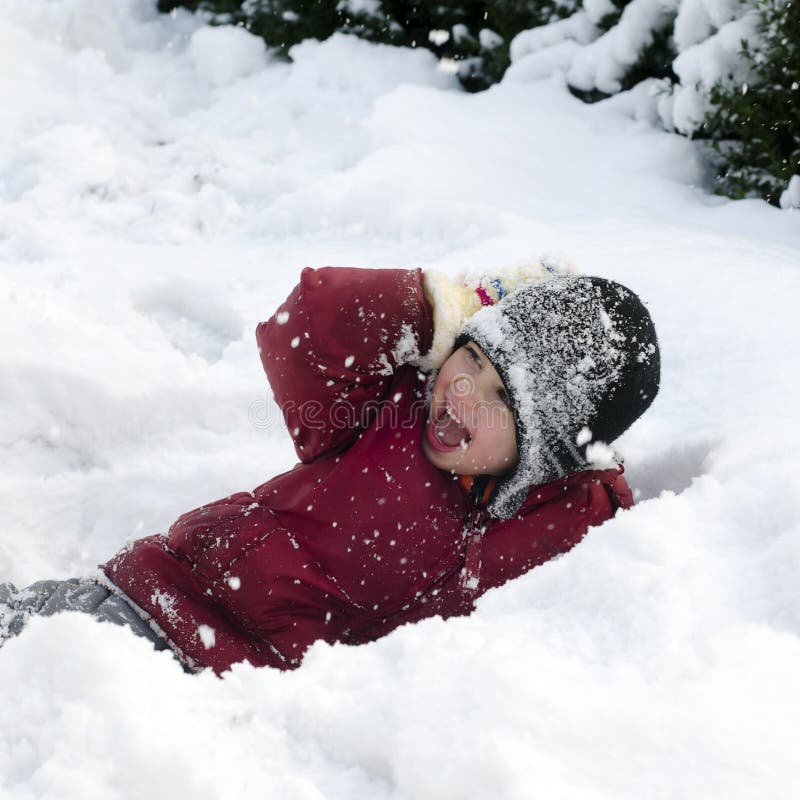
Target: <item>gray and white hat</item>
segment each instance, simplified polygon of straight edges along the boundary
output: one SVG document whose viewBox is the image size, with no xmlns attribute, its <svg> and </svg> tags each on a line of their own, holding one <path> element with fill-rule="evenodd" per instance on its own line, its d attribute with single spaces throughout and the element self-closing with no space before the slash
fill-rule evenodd
<svg viewBox="0 0 800 800">
<path fill-rule="evenodd" d="M 635 293 L 617 283 L 598 277 L 566 275 L 523 286 L 494 305 L 483 308 L 466 322 L 455 343 L 458 348 L 471 339 L 481 348 L 502 378 L 511 401 L 515 421 L 519 461 L 517 467 L 498 481 L 487 505 L 491 514 L 501 518 L 514 517 L 532 486 L 545 483 L 589 467 L 585 450 L 590 442 L 610 443 L 625 431 L 651 404 L 659 388 L 660 358 L 655 329 L 649 313 Z"/>
</svg>

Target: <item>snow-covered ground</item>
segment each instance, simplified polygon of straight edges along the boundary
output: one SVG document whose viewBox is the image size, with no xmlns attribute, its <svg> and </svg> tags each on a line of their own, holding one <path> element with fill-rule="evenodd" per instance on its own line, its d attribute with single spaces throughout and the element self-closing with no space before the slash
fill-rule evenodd
<svg viewBox="0 0 800 800">
<path fill-rule="evenodd" d="M 800 438 L 796 332 L 800 282 L 800 216 L 753 201 L 732 202 L 711 196 L 695 143 L 647 127 L 640 93 L 589 108 L 568 95 L 559 76 L 537 81 L 523 72 L 480 95 L 465 95 L 426 52 L 397 50 L 340 36 L 295 47 L 291 65 L 270 61 L 259 42 L 238 29 L 203 30 L 191 16 L 156 17 L 151 0 L 3 0 L 0 17 L 0 578 L 17 582 L 85 574 L 131 539 L 164 529 L 183 511 L 234 491 L 253 487 L 295 461 L 259 365 L 252 332 L 295 284 L 302 265 L 462 268 L 506 263 L 541 253 L 565 253 L 583 270 L 621 280 L 647 299 L 663 344 L 663 390 L 651 410 L 619 443 L 640 504 L 590 534 L 573 552 L 484 597 L 471 619 L 429 620 L 362 648 L 316 645 L 293 674 L 238 665 L 224 679 L 186 676 L 171 658 L 122 630 L 73 615 L 36 621 L 0 651 L 0 798 L 31 798 L 307 798 L 425 800 L 464 798 L 753 799 L 800 797 L 796 735 L 800 701 Z"/>
</svg>

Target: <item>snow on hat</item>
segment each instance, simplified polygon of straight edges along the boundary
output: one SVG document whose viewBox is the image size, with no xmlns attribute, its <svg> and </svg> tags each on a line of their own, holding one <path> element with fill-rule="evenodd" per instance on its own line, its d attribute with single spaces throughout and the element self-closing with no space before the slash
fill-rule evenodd
<svg viewBox="0 0 800 800">
<path fill-rule="evenodd" d="M 610 443 L 625 431 L 651 404 L 659 387 L 660 359 L 656 334 L 650 315 L 636 294 L 618 283 L 597 277 L 566 275 L 520 287 L 496 305 L 484 307 L 467 321 L 455 343 L 458 348 L 471 339 L 482 349 L 500 375 L 510 398 L 515 420 L 519 462 L 516 468 L 498 481 L 487 506 L 492 515 L 506 519 L 516 513 L 532 487 L 587 468 L 586 448 L 590 441 Z"/>
</svg>

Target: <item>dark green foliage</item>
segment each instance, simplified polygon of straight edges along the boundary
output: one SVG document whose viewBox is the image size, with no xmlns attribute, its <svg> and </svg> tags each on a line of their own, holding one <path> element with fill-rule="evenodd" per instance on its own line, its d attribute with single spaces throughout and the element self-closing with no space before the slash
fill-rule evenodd
<svg viewBox="0 0 800 800">
<path fill-rule="evenodd" d="M 763 21 L 762 40 L 757 52 L 753 52 L 747 42 L 742 41 L 742 54 L 753 64 L 754 78 L 745 85 L 736 85 L 731 81 L 716 84 L 709 95 L 715 109 L 707 116 L 704 128 L 720 158 L 717 185 L 718 192 L 736 198 L 759 195 L 775 205 L 792 176 L 800 173 L 800 1 L 760 0 L 758 7 Z"/>
<path fill-rule="evenodd" d="M 180 6 L 196 11 L 206 12 L 213 24 L 230 24 L 241 25 L 260 37 L 279 54 L 286 56 L 291 46 L 307 38 L 326 39 L 338 28 L 340 20 L 337 6 L 338 0 L 159 0 L 158 7 L 160 11 L 166 12 Z"/>
<path fill-rule="evenodd" d="M 519 32 L 543 25 L 574 13 L 579 8 L 580 4 L 577 0 L 564 0 L 560 3 L 553 0 L 488 0 L 484 4 L 488 16 L 487 21 L 490 28 L 498 33 L 507 43 Z"/>
</svg>

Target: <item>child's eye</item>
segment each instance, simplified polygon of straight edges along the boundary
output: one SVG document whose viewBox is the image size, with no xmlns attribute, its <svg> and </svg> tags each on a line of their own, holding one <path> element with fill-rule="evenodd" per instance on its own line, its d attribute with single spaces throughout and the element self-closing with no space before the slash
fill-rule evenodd
<svg viewBox="0 0 800 800">
<path fill-rule="evenodd" d="M 504 388 L 500 388 L 498 391 L 498 395 L 501 401 L 509 408 L 511 408 L 510 398 Z"/>
<path fill-rule="evenodd" d="M 469 354 L 473 362 L 480 365 L 480 359 L 477 353 L 473 348 L 468 346 L 466 350 Z"/>
</svg>

